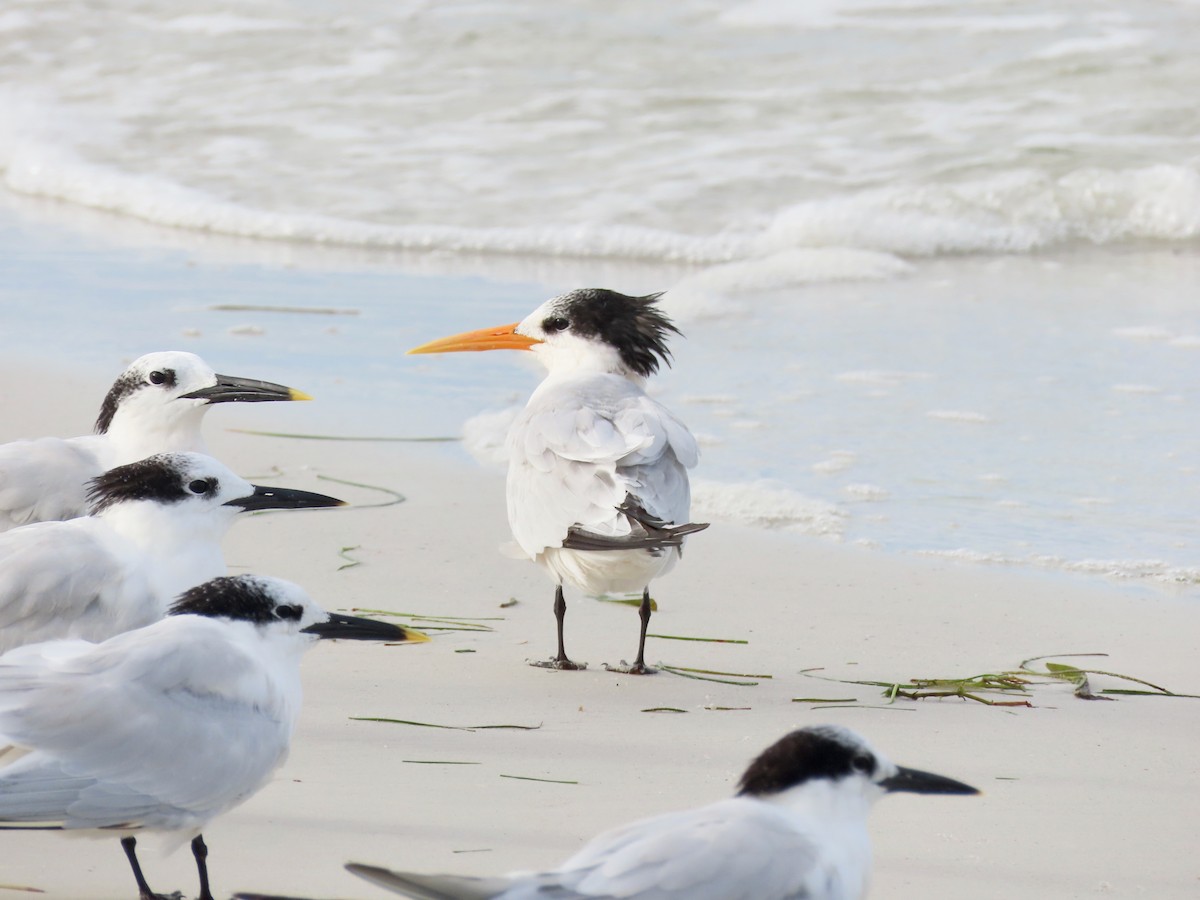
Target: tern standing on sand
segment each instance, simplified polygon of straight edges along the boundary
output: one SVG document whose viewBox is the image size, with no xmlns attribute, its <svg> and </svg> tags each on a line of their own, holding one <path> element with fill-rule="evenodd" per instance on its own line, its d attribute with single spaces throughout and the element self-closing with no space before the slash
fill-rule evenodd
<svg viewBox="0 0 1200 900">
<path fill-rule="evenodd" d="M 251 485 L 213 458 L 197 453 L 160 454 L 112 470 L 92 481 L 90 492 L 95 514 L 63 522 L 36 523 L 0 534 L 0 650 L 63 637 L 97 641 L 162 619 L 173 599 L 186 589 L 226 573 L 220 542 L 238 513 L 249 510 L 313 508 L 343 506 L 342 500 L 313 492 Z"/>
<path fill-rule="evenodd" d="M 563 643 L 564 582 L 590 594 L 642 590 L 641 629 L 636 660 L 617 670 L 640 675 L 654 671 L 645 665 L 644 648 L 651 607 L 648 583 L 670 569 L 681 555 L 684 536 L 708 526 L 689 522 L 690 492 L 687 472 L 698 460 L 697 443 L 683 423 L 644 392 L 643 382 L 671 357 L 665 339 L 678 330 L 654 304 L 660 295 L 633 297 L 607 290 L 576 290 L 544 303 L 520 323 L 460 334 L 420 346 L 409 353 L 431 353 L 509 348 L 532 351 L 549 371 L 508 434 L 507 514 L 514 537 L 525 554 L 543 567 L 556 581 L 557 655 L 549 661 L 534 664 L 563 670 L 585 667 L 568 659 Z"/>
<path fill-rule="evenodd" d="M 87 514 L 86 482 L 110 469 L 162 452 L 207 452 L 200 430 L 205 411 L 213 403 L 309 400 L 308 394 L 271 382 L 216 374 L 201 358 L 189 352 L 169 351 L 147 354 L 134 361 L 109 389 L 95 425 L 95 434 L 66 439 L 50 437 L 0 444 L 0 531 L 30 523 L 70 519 Z"/>
<path fill-rule="evenodd" d="M 207 848 L 199 831 L 214 817 L 238 805 L 260 790 L 287 755 L 301 700 L 299 664 L 302 653 L 321 637 L 402 642 L 425 641 L 425 636 L 388 623 L 325 612 L 296 585 L 278 579 L 245 575 L 219 578 L 190 589 L 174 603 L 166 619 L 98 644 L 77 640 L 54 641 L 22 647 L 0 656 L 0 828 L 58 829 L 93 837 L 120 837 L 143 900 L 158 900 L 145 880 L 135 853 L 136 835 L 146 831 L 170 832 L 191 842 L 200 878 L 200 900 L 213 900 L 207 874 Z"/>
<path fill-rule="evenodd" d="M 555 870 L 491 878 L 421 875 L 356 864 L 347 867 L 365 879 L 408 897 L 429 900 L 580 900 L 587 898 L 623 898 L 627 900 L 856 900 L 865 893 L 870 871 L 871 848 L 865 821 L 872 803 L 889 791 L 928 794 L 977 794 L 976 789 L 950 778 L 894 765 L 854 732 L 839 726 L 811 726 L 794 731 L 763 751 L 743 773 L 738 796 L 705 806 L 635 822 L 600 835 Z"/>
</svg>

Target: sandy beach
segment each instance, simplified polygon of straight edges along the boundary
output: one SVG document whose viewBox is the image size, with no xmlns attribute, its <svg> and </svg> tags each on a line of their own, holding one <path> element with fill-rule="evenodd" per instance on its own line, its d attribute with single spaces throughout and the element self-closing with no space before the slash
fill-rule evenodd
<svg viewBox="0 0 1200 900">
<path fill-rule="evenodd" d="M 306 702 L 290 759 L 267 789 L 205 830 L 217 896 L 243 889 L 345 899 L 385 896 L 340 869 L 351 859 L 427 871 L 490 873 L 552 865 L 609 825 L 727 796 L 748 759 L 792 727 L 828 720 L 858 729 L 895 760 L 962 779 L 985 791 L 979 798 L 892 797 L 881 802 L 872 819 L 876 861 L 873 895 L 881 898 L 1194 897 L 1200 878 L 1190 834 L 1200 782 L 1192 751 L 1200 734 L 1197 700 L 1129 696 L 1110 702 L 1077 700 L 1067 684 L 1033 687 L 1030 708 L 992 707 L 960 699 L 886 702 L 874 687 L 819 680 L 801 670 L 837 679 L 890 681 L 1011 670 L 1029 656 L 1104 651 L 1088 664 L 1189 693 L 1199 689 L 1200 610 L 1190 599 L 1129 591 L 1097 581 L 896 557 L 810 538 L 719 524 L 693 539 L 683 565 L 657 586 L 651 633 L 742 640 L 741 645 L 652 639 L 647 656 L 655 662 L 754 676 L 738 686 L 671 675 L 633 678 L 601 669 L 636 650 L 636 613 L 629 607 L 568 597 L 568 648 L 589 670 L 557 674 L 524 665 L 553 650 L 552 586 L 534 566 L 503 558 L 496 546 L 507 538 L 502 479 L 439 447 L 287 440 L 234 433 L 263 415 L 245 408 L 214 411 L 206 428 L 213 451 L 245 476 L 339 494 L 355 505 L 345 510 L 259 516 L 237 523 L 225 545 L 231 570 L 274 574 L 299 582 L 328 608 L 367 608 L 471 620 L 486 630 L 436 632 L 428 645 L 383 647 L 336 644 L 316 648 L 304 662 Z M 116 841 L 67 841 L 53 833 L 5 833 L 0 896 L 29 896 L 8 886 L 39 888 L 47 898 L 124 898 L 133 884 Z M 34 397 L 28 376 L 9 369 L 0 381 L 4 440 L 28 433 L 74 433 L 90 419 L 95 387 L 64 371 L 45 371 Z M 147 837 L 143 861 L 155 889 L 194 892 L 193 862 L 185 848 L 161 859 Z M 326 477 L 399 491 L 406 502 L 373 508 L 391 495 Z M 303 422 L 306 407 L 288 405 L 272 417 Z M 353 717 L 395 718 L 445 727 L 354 721 Z M 1122 686 L 1112 678 L 1094 678 L 1093 688 Z M 826 706 L 794 698 L 852 699 Z"/>
</svg>

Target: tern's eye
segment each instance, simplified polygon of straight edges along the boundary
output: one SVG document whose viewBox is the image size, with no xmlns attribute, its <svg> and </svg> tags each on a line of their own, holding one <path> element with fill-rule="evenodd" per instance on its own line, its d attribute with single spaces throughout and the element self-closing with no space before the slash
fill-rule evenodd
<svg viewBox="0 0 1200 900">
<path fill-rule="evenodd" d="M 569 322 L 566 318 L 559 316 L 553 316 L 544 320 L 542 324 L 543 330 L 547 333 L 556 333 L 565 330 L 569 327 Z"/>
<path fill-rule="evenodd" d="M 165 374 L 160 371 L 153 371 L 148 375 L 149 382 L 155 385 L 161 385 L 166 382 L 167 379 Z"/>
<path fill-rule="evenodd" d="M 188 485 L 189 490 L 195 494 L 202 495 L 214 491 L 216 487 L 216 483 L 214 479 L 199 479 L 192 482 Z"/>
<path fill-rule="evenodd" d="M 866 774 L 873 773 L 875 766 L 875 761 L 873 757 L 869 755 L 863 754 L 854 757 L 851 762 L 851 766 L 855 771 Z"/>
<path fill-rule="evenodd" d="M 275 608 L 276 617 L 282 620 L 299 620 L 303 613 L 302 607 L 297 605 L 281 605 Z"/>
</svg>

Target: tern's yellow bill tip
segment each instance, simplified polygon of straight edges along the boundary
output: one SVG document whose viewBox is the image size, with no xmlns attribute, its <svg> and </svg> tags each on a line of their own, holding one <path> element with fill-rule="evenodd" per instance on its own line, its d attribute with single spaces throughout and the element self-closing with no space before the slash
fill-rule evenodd
<svg viewBox="0 0 1200 900">
<path fill-rule="evenodd" d="M 404 627 L 404 643 L 419 643 L 430 642 L 430 637 L 422 632 Z"/>
<path fill-rule="evenodd" d="M 307 393 L 293 388 L 288 388 L 288 399 L 294 401 L 309 401 L 313 400 L 313 397 Z"/>
</svg>

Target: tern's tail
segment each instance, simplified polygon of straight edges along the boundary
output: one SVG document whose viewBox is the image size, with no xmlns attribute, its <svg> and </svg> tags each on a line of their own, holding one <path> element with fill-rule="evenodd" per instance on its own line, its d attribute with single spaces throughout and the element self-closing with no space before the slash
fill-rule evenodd
<svg viewBox="0 0 1200 900">
<path fill-rule="evenodd" d="M 604 551 L 638 549 L 646 549 L 657 555 L 667 548 L 681 548 L 684 536 L 707 529 L 710 523 L 688 523 L 673 527 L 646 510 L 628 493 L 625 500 L 617 510 L 626 516 L 634 528 L 631 534 L 623 536 L 600 535 L 576 526 L 569 527 L 567 537 L 562 544 L 562 548 L 589 551 Z"/>
</svg>

